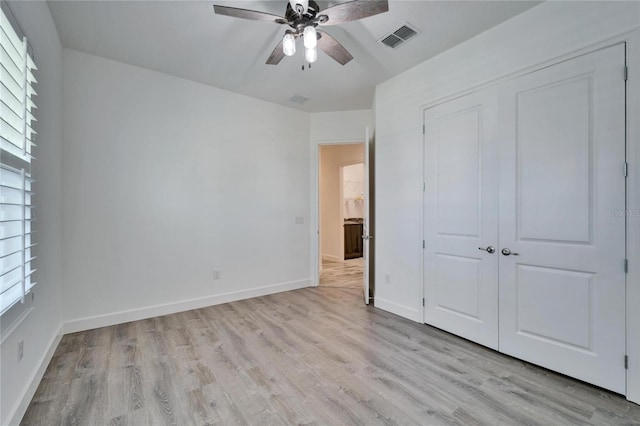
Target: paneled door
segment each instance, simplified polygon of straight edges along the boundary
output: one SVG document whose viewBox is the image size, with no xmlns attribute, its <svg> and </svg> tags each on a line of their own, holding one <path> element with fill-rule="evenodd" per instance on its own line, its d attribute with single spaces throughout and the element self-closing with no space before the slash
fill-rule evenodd
<svg viewBox="0 0 640 426">
<path fill-rule="evenodd" d="M 619 393 L 625 393 L 625 268 L 625 180 L 623 170 L 625 158 L 625 118 L 624 45 L 618 45 L 564 62 L 510 81 L 500 87 L 500 112 L 499 235 L 500 351 Z"/>
<path fill-rule="evenodd" d="M 424 156 L 425 167 L 424 226 L 425 243 L 424 258 L 424 273 L 425 299 L 424 322 L 495 349 L 498 349 L 498 284 L 497 159 L 495 134 L 496 130 L 497 96 L 494 91 L 482 91 L 424 110 L 425 131 Z"/>
</svg>

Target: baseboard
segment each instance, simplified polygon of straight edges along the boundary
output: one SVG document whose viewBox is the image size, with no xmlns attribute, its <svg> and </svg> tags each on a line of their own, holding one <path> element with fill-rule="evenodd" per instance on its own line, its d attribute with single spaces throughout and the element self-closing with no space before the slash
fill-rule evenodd
<svg viewBox="0 0 640 426">
<path fill-rule="evenodd" d="M 381 309 L 392 313 L 411 320 L 419 323 L 423 323 L 419 310 L 404 306 L 388 300 L 377 297 L 374 300 L 374 306 Z"/>
<path fill-rule="evenodd" d="M 165 315 L 221 304 L 298 289 L 312 286 L 311 279 L 305 279 L 232 292 L 198 298 L 128 310 L 65 321 L 63 329 L 65 334 L 108 326 Z"/>
<path fill-rule="evenodd" d="M 60 324 L 49 343 L 47 349 L 39 361 L 39 365 L 28 381 L 28 385 L 24 390 L 17 404 L 9 416 L 9 425 L 19 425 L 38 387 L 62 337 L 63 324 Z"/>
<path fill-rule="evenodd" d="M 336 256 L 326 254 L 322 254 L 322 259 L 323 261 L 338 262 L 342 262 L 345 260 Z"/>
</svg>

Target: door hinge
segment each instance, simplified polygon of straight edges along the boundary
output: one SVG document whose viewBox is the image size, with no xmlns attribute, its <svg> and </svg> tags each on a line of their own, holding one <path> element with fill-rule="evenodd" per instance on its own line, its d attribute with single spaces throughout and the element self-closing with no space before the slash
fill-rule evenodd
<svg viewBox="0 0 640 426">
<path fill-rule="evenodd" d="M 426 190 L 426 182 L 423 182 L 423 192 L 427 191 Z"/>
<path fill-rule="evenodd" d="M 422 305 L 424 308 L 425 304 L 425 298 L 422 298 Z"/>
<path fill-rule="evenodd" d="M 624 169 L 623 167 L 624 172 L 624 176 L 627 177 L 628 175 L 628 162 L 625 162 L 624 165 Z"/>
<path fill-rule="evenodd" d="M 627 273 L 628 273 L 628 259 L 624 259 L 624 272 Z"/>
<path fill-rule="evenodd" d="M 624 69 L 624 81 L 627 81 L 628 79 L 628 66 L 625 66 Z"/>
<path fill-rule="evenodd" d="M 425 126 L 423 123 L 422 130 L 423 136 L 425 133 Z"/>
<path fill-rule="evenodd" d="M 628 369 L 628 355 L 625 355 L 624 358 L 624 368 L 627 369 Z"/>
<path fill-rule="evenodd" d="M 425 240 L 423 240 L 422 243 L 422 248 L 425 249 L 426 248 L 425 244 Z"/>
</svg>

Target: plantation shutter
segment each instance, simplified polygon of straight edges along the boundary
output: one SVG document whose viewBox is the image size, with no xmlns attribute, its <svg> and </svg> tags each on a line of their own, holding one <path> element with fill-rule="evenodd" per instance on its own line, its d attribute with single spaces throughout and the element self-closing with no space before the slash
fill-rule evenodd
<svg viewBox="0 0 640 426">
<path fill-rule="evenodd" d="M 25 296 L 35 284 L 31 279 L 34 270 L 32 266 L 33 260 L 32 249 L 34 245 L 32 237 L 33 230 L 31 165 L 35 134 L 32 125 L 36 120 L 33 115 L 36 108 L 33 100 L 36 95 L 33 85 L 37 83 L 33 73 L 36 68 L 25 37 L 20 37 L 6 15 L 4 10 L 0 9 L 0 184 L 0 315 L 16 303 L 24 300 Z"/>
</svg>

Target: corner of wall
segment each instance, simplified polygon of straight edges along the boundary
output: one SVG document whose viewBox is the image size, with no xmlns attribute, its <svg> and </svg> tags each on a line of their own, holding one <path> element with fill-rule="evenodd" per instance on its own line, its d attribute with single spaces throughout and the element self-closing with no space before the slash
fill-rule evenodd
<svg viewBox="0 0 640 426">
<path fill-rule="evenodd" d="M 20 392 L 15 406 L 9 412 L 7 425 L 19 425 L 28 408 L 31 401 L 38 387 L 53 356 L 57 347 L 61 340 L 63 335 L 63 325 L 60 324 L 52 336 L 46 347 L 46 351 L 42 355 L 38 361 L 35 369 L 26 382 L 26 387 Z"/>
</svg>

